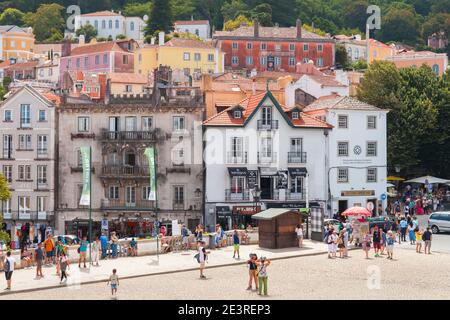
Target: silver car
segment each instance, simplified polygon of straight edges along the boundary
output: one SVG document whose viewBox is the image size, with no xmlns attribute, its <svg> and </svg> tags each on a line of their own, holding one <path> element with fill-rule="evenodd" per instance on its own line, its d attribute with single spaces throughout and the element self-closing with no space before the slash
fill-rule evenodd
<svg viewBox="0 0 450 320">
<path fill-rule="evenodd" d="M 446 232 L 450 231 L 450 212 L 434 212 L 429 216 L 428 221 L 428 225 L 431 229 L 434 234 L 441 232 Z"/>
</svg>

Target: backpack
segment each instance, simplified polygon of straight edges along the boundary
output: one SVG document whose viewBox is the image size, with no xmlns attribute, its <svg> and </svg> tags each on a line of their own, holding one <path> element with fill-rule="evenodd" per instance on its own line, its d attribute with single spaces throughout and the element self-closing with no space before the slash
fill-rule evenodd
<svg viewBox="0 0 450 320">
<path fill-rule="evenodd" d="M 4 272 L 9 272 L 11 268 L 10 266 L 10 262 L 7 258 L 6 260 L 4 270 L 6 271 Z"/>
</svg>

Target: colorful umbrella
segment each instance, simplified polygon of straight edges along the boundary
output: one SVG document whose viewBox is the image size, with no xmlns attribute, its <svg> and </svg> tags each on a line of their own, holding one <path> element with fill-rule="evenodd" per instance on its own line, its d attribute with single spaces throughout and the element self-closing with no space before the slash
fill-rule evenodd
<svg viewBox="0 0 450 320">
<path fill-rule="evenodd" d="M 385 179 L 388 181 L 404 181 L 405 179 L 400 177 L 394 176 L 389 176 Z"/>
<path fill-rule="evenodd" d="M 366 208 L 360 207 L 353 207 L 346 209 L 342 214 L 342 215 L 349 216 L 367 216 L 371 217 L 372 215 L 372 213 L 368 210 Z"/>
</svg>

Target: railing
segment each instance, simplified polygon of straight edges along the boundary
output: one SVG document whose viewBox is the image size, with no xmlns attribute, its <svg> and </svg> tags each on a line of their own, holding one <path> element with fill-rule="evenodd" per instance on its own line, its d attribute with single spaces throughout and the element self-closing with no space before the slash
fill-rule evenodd
<svg viewBox="0 0 450 320">
<path fill-rule="evenodd" d="M 277 153 L 275 152 L 258 152 L 258 163 L 271 163 L 276 162 L 277 158 Z"/>
<path fill-rule="evenodd" d="M 307 153 L 305 152 L 288 152 L 288 163 L 306 163 L 307 161 Z"/>
<path fill-rule="evenodd" d="M 174 201 L 173 204 L 173 210 L 183 210 L 185 209 L 184 205 L 184 201 L 180 200 L 181 201 Z"/>
<path fill-rule="evenodd" d="M 149 176 L 149 167 L 147 166 L 137 166 L 117 165 L 104 165 L 102 168 L 102 175 L 126 176 Z"/>
<path fill-rule="evenodd" d="M 54 216 L 54 212 L 50 211 L 42 211 L 44 212 L 38 211 L 25 210 L 21 211 L 16 211 L 4 212 L 3 215 L 3 219 L 6 220 L 35 220 L 33 221 L 40 220 L 51 220 Z"/>
<path fill-rule="evenodd" d="M 10 149 L 4 148 L 3 151 L 3 159 L 12 159 L 12 149 Z"/>
<path fill-rule="evenodd" d="M 37 189 L 39 190 L 46 189 L 48 188 L 47 179 L 38 179 L 37 184 Z"/>
<path fill-rule="evenodd" d="M 279 191 L 277 189 L 273 189 L 270 194 L 267 194 L 261 193 L 261 199 L 264 200 L 279 200 Z"/>
<path fill-rule="evenodd" d="M 247 153 L 248 152 L 241 152 L 239 153 L 231 151 L 228 151 L 227 154 L 227 163 L 234 164 L 241 164 L 246 163 L 248 162 Z"/>
<path fill-rule="evenodd" d="M 155 132 L 151 131 L 102 131 L 101 135 L 101 139 L 103 140 L 112 141 L 120 140 L 124 141 L 128 140 L 135 141 L 153 141 L 157 138 Z"/>
<path fill-rule="evenodd" d="M 123 199 L 102 199 L 101 204 L 101 208 L 104 209 L 130 210 L 139 210 L 141 209 L 152 210 L 155 208 L 154 201 L 137 199 L 133 202 L 128 202 Z"/>
<path fill-rule="evenodd" d="M 257 129 L 260 130 L 269 130 L 278 129 L 278 120 L 258 120 L 257 123 Z"/>
<path fill-rule="evenodd" d="M 286 196 L 286 200 L 305 200 L 306 197 L 305 196 L 306 194 L 304 189 L 303 189 L 299 191 L 301 192 L 292 192 L 289 190 L 287 191 Z"/>
<path fill-rule="evenodd" d="M 250 200 L 250 190 L 248 189 L 226 189 L 225 192 L 225 201 L 241 201 Z"/>
</svg>

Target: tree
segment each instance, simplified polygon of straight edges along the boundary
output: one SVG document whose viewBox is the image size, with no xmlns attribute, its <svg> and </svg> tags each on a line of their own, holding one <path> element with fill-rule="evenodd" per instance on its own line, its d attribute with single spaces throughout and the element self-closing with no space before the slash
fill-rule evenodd
<svg viewBox="0 0 450 320">
<path fill-rule="evenodd" d="M 159 31 L 163 31 L 168 34 L 172 29 L 172 18 L 171 1 L 167 0 L 153 0 L 153 6 L 147 26 L 145 31 L 145 35 L 154 35 Z"/>
<path fill-rule="evenodd" d="M 142 3 L 137 3 L 131 2 L 133 3 L 127 3 L 124 8 L 123 13 L 126 16 L 131 16 L 144 17 L 144 15 L 150 16 L 149 15 L 152 10 L 152 2 L 148 1 L 150 2 Z"/>
<path fill-rule="evenodd" d="M 33 31 L 37 41 L 42 42 L 47 39 L 51 39 L 55 32 L 59 32 L 61 36 L 63 34 L 65 22 L 61 14 L 62 10 L 65 8 L 60 5 L 55 3 L 51 4 L 42 4 L 35 13 L 28 13 L 24 16 L 24 20 L 26 24 L 33 27 Z"/>
<path fill-rule="evenodd" d="M 248 11 L 249 9 L 247 5 L 241 0 L 232 0 L 224 3 L 221 9 L 221 12 L 223 16 L 224 21 L 228 21 L 236 19 L 239 15 L 243 15 L 244 16 L 248 15 Z"/>
<path fill-rule="evenodd" d="M 93 25 L 89 24 L 85 24 L 75 31 L 78 38 L 80 35 L 84 35 L 86 43 L 90 42 L 91 39 L 96 37 L 97 35 L 97 30 Z"/>
<path fill-rule="evenodd" d="M 23 12 L 17 9 L 13 8 L 7 8 L 0 16 L 0 25 L 13 25 L 22 26 L 23 24 L 23 19 L 25 15 Z"/>
<path fill-rule="evenodd" d="M 420 31 L 419 30 L 419 23 L 417 18 L 415 14 L 409 10 L 403 9 L 391 8 L 382 20 L 381 37 L 382 41 L 388 42 L 391 41 L 398 41 L 413 45 L 416 44 L 419 38 Z"/>
<path fill-rule="evenodd" d="M 360 0 L 356 1 L 349 2 L 346 7 L 345 14 L 345 23 L 347 27 L 353 28 L 357 28 L 362 31 L 365 31 L 366 25 L 367 17 L 366 11 L 369 4 L 366 0 Z"/>
<path fill-rule="evenodd" d="M 367 61 L 365 60 L 360 59 L 352 63 L 351 67 L 356 70 L 366 70 L 368 67 Z"/>
<path fill-rule="evenodd" d="M 6 76 L 3 79 L 3 84 L 2 82 L 3 89 L 4 87 L 7 91 L 10 84 L 12 81 L 12 79 L 10 77 Z"/>
<path fill-rule="evenodd" d="M 250 13 L 252 19 L 257 19 L 259 24 L 262 26 L 264 26 L 268 27 L 273 26 L 272 17 L 272 7 L 268 4 L 266 2 L 255 7 Z"/>
<path fill-rule="evenodd" d="M 7 90 L 2 86 L 0 86 L 0 100 L 3 100 L 4 96 L 7 92 Z"/>
<path fill-rule="evenodd" d="M 6 180 L 2 174 L 0 172 L 0 203 L 2 203 L 10 199 L 11 197 L 11 193 L 9 189 L 8 184 Z M 0 241 L 4 242 L 5 243 L 9 242 L 9 235 L 0 228 Z M 3 212 L 0 212 L 0 226 L 2 226 L 3 222 Z M 3 205 L 1 208 L 3 209 Z"/>
<path fill-rule="evenodd" d="M 336 44 L 335 58 L 336 64 L 343 68 L 347 68 L 349 63 L 349 61 L 347 51 L 344 46 L 340 44 Z"/>
<path fill-rule="evenodd" d="M 239 15 L 236 19 L 232 20 L 226 21 L 224 25 L 224 30 L 226 31 L 230 31 L 234 30 L 238 28 L 242 25 L 251 26 L 253 25 L 253 22 L 243 15 Z"/>
<path fill-rule="evenodd" d="M 122 34 L 118 34 L 116 37 L 116 40 L 122 40 L 127 38 L 126 35 Z"/>
<path fill-rule="evenodd" d="M 425 40 L 434 33 L 444 32 L 444 34 L 449 40 L 450 36 L 450 14 L 444 13 L 439 13 L 437 14 L 431 15 L 423 25 L 423 36 Z"/>
</svg>

